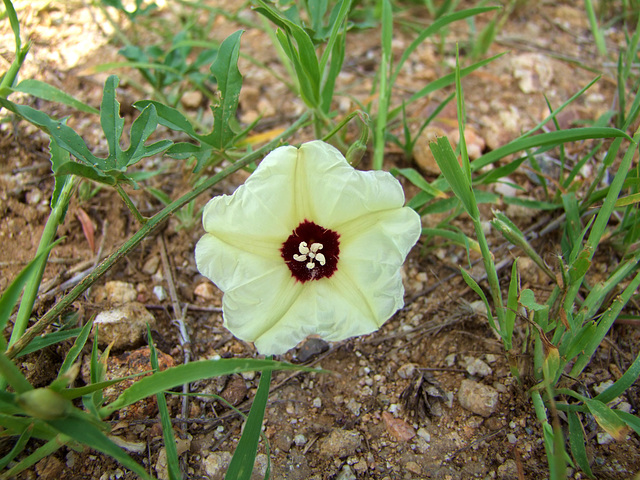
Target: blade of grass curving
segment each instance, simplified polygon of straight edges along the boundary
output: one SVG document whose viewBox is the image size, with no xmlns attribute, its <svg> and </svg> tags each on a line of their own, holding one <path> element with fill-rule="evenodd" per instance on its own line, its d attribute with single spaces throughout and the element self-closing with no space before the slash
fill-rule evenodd
<svg viewBox="0 0 640 480">
<path fill-rule="evenodd" d="M 409 104 L 414 101 L 424 97 L 433 92 L 454 84 L 455 80 L 455 71 L 439 78 L 428 84 L 410 97 L 405 103 Z M 476 70 L 486 65 L 496 59 L 506 54 L 502 53 L 475 63 L 470 66 L 460 69 L 460 73 L 461 77 L 464 77 Z M 394 119 L 401 111 L 401 106 L 392 109 L 387 118 L 390 120 Z"/>
<path fill-rule="evenodd" d="M 536 147 L 543 147 L 547 150 L 555 147 L 563 143 L 592 139 L 605 138 L 624 138 L 632 140 L 625 132 L 614 128 L 600 127 L 583 127 L 549 132 L 529 137 L 519 138 L 480 157 L 471 163 L 471 170 L 474 172 L 485 166 L 514 153 Z"/>
<path fill-rule="evenodd" d="M 460 271 L 464 279 L 467 284 L 481 299 L 485 305 L 487 312 L 488 321 L 493 330 L 499 333 L 501 332 L 497 327 L 493 316 L 491 312 L 491 307 L 486 296 L 483 291 L 473 277 L 463 269 L 461 267 Z"/>
<path fill-rule="evenodd" d="M 584 347 L 582 355 L 578 358 L 573 367 L 570 374 L 574 378 L 579 375 L 589 362 L 592 356 L 610 329 L 622 309 L 636 292 L 640 284 L 640 273 L 638 273 L 620 295 L 618 295 L 603 315 L 597 324 L 597 330 L 595 334 Z"/>
<path fill-rule="evenodd" d="M 11 385 L 16 393 L 20 394 L 33 389 L 33 387 L 25 377 L 17 366 L 12 362 L 2 353 L 0 353 L 0 377 L 10 385 Z"/>
<path fill-rule="evenodd" d="M 319 72 L 324 72 L 330 55 L 334 56 L 334 46 L 341 43 L 338 38 L 341 31 L 346 29 L 346 23 L 351 6 L 351 0 L 342 0 L 339 5 L 339 8 L 337 16 L 332 26 L 329 38 L 319 62 L 318 69 Z M 344 58 L 344 47 L 342 55 Z"/>
<path fill-rule="evenodd" d="M 627 424 L 614 413 L 614 411 L 601 401 L 585 398 L 584 402 L 590 412 L 594 417 L 597 423 L 608 433 L 617 440 L 623 440 L 628 430 Z"/>
<path fill-rule="evenodd" d="M 217 360 L 203 360 L 181 365 L 167 369 L 140 380 L 124 391 L 116 400 L 100 409 L 100 413 L 103 418 L 117 410 L 156 393 L 170 389 L 183 384 L 217 376 L 250 371 L 281 370 L 291 370 L 318 371 L 314 369 L 281 362 L 252 359 L 221 359 Z"/>
<path fill-rule="evenodd" d="M 640 436 L 640 418 L 630 413 L 619 410 L 612 410 L 621 420 L 625 422 L 626 425 L 632 429 Z"/>
<path fill-rule="evenodd" d="M 589 261 L 597 248 L 606 230 L 611 216 L 615 208 L 615 203 L 618 198 L 626 177 L 631 165 L 640 140 L 640 130 L 635 133 L 632 144 L 628 148 L 619 165 L 618 170 L 609 188 L 609 191 L 594 221 L 586 243 L 586 247 L 590 252 Z M 582 282 L 583 275 L 579 280 L 570 285 L 565 298 L 564 307 L 566 311 L 571 310 Z"/>
<path fill-rule="evenodd" d="M 261 375 L 259 385 L 250 412 L 246 421 L 242 435 L 225 476 L 225 480 L 250 480 L 252 475 L 256 455 L 265 412 L 268 399 L 271 377 L 271 371 L 263 371 Z"/>
<path fill-rule="evenodd" d="M 59 371 L 58 378 L 65 374 L 74 363 L 82 351 L 85 345 L 92 328 L 94 316 L 80 329 L 74 344 L 68 352 Z"/>
<path fill-rule="evenodd" d="M 25 79 L 13 88 L 14 91 L 25 93 L 48 101 L 60 103 L 69 106 L 86 113 L 95 114 L 99 114 L 99 110 L 81 101 L 61 90 L 44 82 L 34 79 Z"/>
<path fill-rule="evenodd" d="M 48 334 L 42 337 L 33 340 L 20 354 L 17 358 L 42 349 L 48 346 L 56 344 L 68 339 L 76 337 L 80 334 L 82 328 L 73 328 L 75 329 L 62 330 Z"/>
<path fill-rule="evenodd" d="M 501 7 L 478 7 L 464 10 L 440 17 L 421 32 L 411 44 L 404 51 L 396 67 L 395 71 L 390 78 L 390 86 L 396 82 L 397 78 L 401 71 L 404 64 L 408 58 L 424 40 L 437 32 L 444 27 L 454 22 L 473 16 L 490 11 L 499 9 Z"/>
<path fill-rule="evenodd" d="M 595 397 L 594 400 L 597 400 L 606 404 L 622 394 L 633 385 L 640 376 L 640 355 L 639 353 L 634 361 L 624 374 L 612 385 Z"/>
<path fill-rule="evenodd" d="M 592 0 L 584 0 L 586 13 L 594 39 L 597 48 L 600 54 L 604 56 L 607 54 L 607 50 L 605 41 L 604 36 L 602 31 L 598 25 L 595 10 L 593 5 Z"/>
<path fill-rule="evenodd" d="M 164 392 L 158 392 L 156 396 L 163 434 L 168 471 L 169 476 L 169 480 L 182 480 L 182 474 L 180 470 L 178 454 L 171 419 Z M 150 353 L 151 365 L 155 373 L 159 371 L 158 355 L 152 339 L 150 326 L 147 323 L 147 336 Z"/>
<path fill-rule="evenodd" d="M 585 447 L 585 438 L 583 426 L 576 412 L 568 412 L 569 438 L 570 446 L 573 457 L 576 463 L 583 472 L 590 478 L 595 478 L 590 468 Z"/>
<path fill-rule="evenodd" d="M 432 142 L 429 146 L 436 161 L 444 177 L 448 183 L 456 197 L 461 201 L 468 215 L 473 219 L 479 219 L 479 212 L 473 194 L 469 179 L 465 174 L 447 138 L 443 136 L 438 138 L 436 142 Z"/>
<path fill-rule="evenodd" d="M 31 436 L 33 429 L 33 424 L 30 424 L 23 430 L 10 452 L 0 459 L 0 470 L 4 469 L 7 465 L 17 457 L 24 449 Z"/>
<path fill-rule="evenodd" d="M 38 448 L 31 454 L 23 459 L 18 463 L 1 475 L 0 474 L 0 479 L 4 480 L 13 479 L 21 472 L 31 467 L 43 459 L 51 455 L 61 448 L 65 443 L 59 439 L 53 439 Z"/>
<path fill-rule="evenodd" d="M 153 477 L 148 474 L 142 466 L 137 463 L 127 454 L 107 437 L 102 431 L 81 415 L 82 412 L 76 410 L 73 414 L 65 418 L 55 420 L 51 420 L 47 422 L 55 429 L 73 439 L 93 449 L 112 457 L 125 467 L 144 479 L 153 480 Z"/>
<path fill-rule="evenodd" d="M 429 184 L 427 181 L 419 172 L 412 168 L 404 168 L 400 169 L 396 168 L 391 168 L 390 173 L 395 176 L 401 175 L 411 182 L 415 186 L 428 193 L 435 198 L 447 198 L 447 194 Z"/>
<path fill-rule="evenodd" d="M 463 233 L 441 228 L 422 228 L 422 236 L 438 236 L 451 241 L 456 244 L 463 246 L 480 254 L 480 248 L 478 242 L 470 238 Z"/>
</svg>

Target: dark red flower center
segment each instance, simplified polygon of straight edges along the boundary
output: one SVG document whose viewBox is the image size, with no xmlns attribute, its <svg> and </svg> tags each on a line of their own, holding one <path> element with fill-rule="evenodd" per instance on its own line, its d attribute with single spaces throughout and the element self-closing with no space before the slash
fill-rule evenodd
<svg viewBox="0 0 640 480">
<path fill-rule="evenodd" d="M 330 277 L 337 269 L 339 254 L 339 234 L 332 230 L 322 227 L 311 221 L 304 220 L 292 233 L 283 244 L 281 248 L 281 255 L 291 272 L 293 277 L 303 283 L 310 280 L 318 280 L 325 277 Z"/>
</svg>

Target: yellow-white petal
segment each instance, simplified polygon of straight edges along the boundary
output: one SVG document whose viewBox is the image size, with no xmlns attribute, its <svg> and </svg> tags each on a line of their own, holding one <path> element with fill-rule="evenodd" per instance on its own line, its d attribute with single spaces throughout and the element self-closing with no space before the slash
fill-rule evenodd
<svg viewBox="0 0 640 480">
<path fill-rule="evenodd" d="M 297 225 L 298 221 L 294 214 L 294 184 L 292 180 L 297 160 L 297 148 L 290 146 L 284 146 L 276 149 L 267 155 L 250 177 L 231 195 L 223 195 L 215 197 L 205 206 L 203 217 L 204 231 L 214 235 L 224 242 L 246 251 L 273 257 L 279 256 L 279 247 Z"/>
<path fill-rule="evenodd" d="M 402 207 L 404 203 L 404 194 L 400 184 L 389 172 L 375 171 L 359 171 L 350 166 L 342 154 L 335 147 L 320 141 L 312 141 L 302 145 L 299 150 L 295 176 L 295 194 L 298 217 L 307 218 L 326 228 L 334 229 L 338 226 L 353 219 L 374 212 Z"/>
</svg>

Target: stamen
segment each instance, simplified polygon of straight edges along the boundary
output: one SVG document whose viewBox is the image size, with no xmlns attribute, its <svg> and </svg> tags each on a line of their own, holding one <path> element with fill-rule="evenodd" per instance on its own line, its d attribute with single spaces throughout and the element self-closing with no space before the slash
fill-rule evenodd
<svg viewBox="0 0 640 480">
<path fill-rule="evenodd" d="M 315 267 L 315 263 L 313 262 L 308 262 L 306 265 L 307 269 L 311 270 Z"/>
<path fill-rule="evenodd" d="M 307 260 L 307 256 L 305 255 L 303 255 L 293 254 L 293 259 L 299 262 L 302 262 Z"/>
<path fill-rule="evenodd" d="M 326 260 L 324 255 L 322 253 L 318 253 L 316 254 L 315 255 L 315 260 L 316 260 L 321 264 L 319 265 L 323 266 L 326 264 Z"/>
<path fill-rule="evenodd" d="M 311 252 L 316 253 L 323 248 L 323 245 L 320 243 L 312 243 L 310 248 Z"/>
<path fill-rule="evenodd" d="M 303 241 L 299 244 L 299 252 L 304 255 L 308 254 L 310 250 L 309 249 L 307 245 L 307 242 Z"/>
</svg>

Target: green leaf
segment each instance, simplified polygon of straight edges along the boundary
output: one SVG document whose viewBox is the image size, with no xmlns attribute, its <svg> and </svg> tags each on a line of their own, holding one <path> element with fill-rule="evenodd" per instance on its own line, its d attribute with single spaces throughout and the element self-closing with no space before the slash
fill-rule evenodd
<svg viewBox="0 0 640 480">
<path fill-rule="evenodd" d="M 152 478 L 141 465 L 137 464 L 133 459 L 114 443 L 98 428 L 84 417 L 78 409 L 75 413 L 62 419 L 48 421 L 47 423 L 60 432 L 89 447 L 110 456 L 116 460 L 122 465 L 135 473 L 139 476 L 145 479 L 152 480 Z"/>
<path fill-rule="evenodd" d="M 154 105 L 150 104 L 144 109 L 132 124 L 130 136 L 130 146 L 123 154 L 120 167 L 125 167 L 136 163 L 143 158 L 156 155 L 169 148 L 173 143 L 169 140 L 162 140 L 150 145 L 144 145 L 151 134 L 156 130 L 158 123 L 158 117 Z"/>
<path fill-rule="evenodd" d="M 612 410 L 626 425 L 634 430 L 636 434 L 640 435 L 640 418 L 630 413 L 619 410 Z"/>
<path fill-rule="evenodd" d="M 4 353 L 0 353 L 0 378 L 4 379 L 8 384 L 12 386 L 15 392 L 19 394 L 33 390 L 33 386 L 28 381 L 17 366 L 6 357 Z"/>
<path fill-rule="evenodd" d="M 271 377 L 271 371 L 262 371 L 257 393 L 255 397 L 241 437 L 233 457 L 230 463 L 225 476 L 225 480 L 249 480 L 251 479 L 266 406 L 268 399 Z"/>
<path fill-rule="evenodd" d="M 31 436 L 33 429 L 33 424 L 29 424 L 21 433 L 20 436 L 14 445 L 10 452 L 0 459 L 0 470 L 4 469 L 7 465 L 17 457 L 24 449 Z"/>
<path fill-rule="evenodd" d="M 50 333 L 41 337 L 37 337 L 26 346 L 17 356 L 17 358 L 42 349 L 48 346 L 56 344 L 68 339 L 73 338 L 78 336 L 82 329 L 80 328 L 73 328 L 75 329 L 63 330 Z"/>
<path fill-rule="evenodd" d="M 595 397 L 594 399 L 606 404 L 621 395 L 635 383 L 640 376 L 640 353 L 638 355 L 632 364 L 622 376 L 612 385 Z"/>
<path fill-rule="evenodd" d="M 40 128 L 57 142 L 59 146 L 63 148 L 80 160 L 91 166 L 106 166 L 104 160 L 94 156 L 89 150 L 84 141 L 74 130 L 66 125 L 64 121 L 54 120 L 45 113 L 25 105 L 17 105 L 4 98 L 0 97 L 0 105 L 10 111 L 16 114 Z"/>
<path fill-rule="evenodd" d="M 424 191 L 428 193 L 434 197 L 447 198 L 447 196 L 445 193 L 429 184 L 427 181 L 419 172 L 412 168 L 405 168 L 401 169 L 393 168 L 390 171 L 394 176 L 401 175 L 408 179 L 412 184 Z"/>
<path fill-rule="evenodd" d="M 461 267 L 460 271 L 464 279 L 467 284 L 481 299 L 485 305 L 487 312 L 488 320 L 490 325 L 494 330 L 502 335 L 500 331 L 496 326 L 493 316 L 491 312 L 491 307 L 487 298 L 483 291 L 473 277 L 463 269 Z"/>
<path fill-rule="evenodd" d="M 266 360 L 244 359 L 221 359 L 219 360 L 202 360 L 170 368 L 141 379 L 123 392 L 116 400 L 102 408 L 99 413 L 104 417 L 125 406 L 162 391 L 169 390 L 177 386 L 203 379 L 223 375 L 248 371 L 283 370 L 292 370 L 317 371 L 312 369 L 285 363 Z"/>
<path fill-rule="evenodd" d="M 192 125 L 188 119 L 178 110 L 172 107 L 168 106 L 156 101 L 148 100 L 142 100 L 134 103 L 133 106 L 138 110 L 142 111 L 150 105 L 154 105 L 158 118 L 158 122 L 162 125 L 172 130 L 186 133 L 193 138 L 199 138 Z"/>
<path fill-rule="evenodd" d="M 457 158 L 446 136 L 437 138 L 437 142 L 432 142 L 429 146 L 438 165 L 444 177 L 449 184 L 453 192 L 461 201 L 466 211 L 472 219 L 479 219 L 479 212 L 471 186 L 459 163 Z"/>
<path fill-rule="evenodd" d="M 505 341 L 505 349 L 510 351 L 512 344 L 512 338 L 518 306 L 518 294 L 519 282 L 517 266 L 517 257 L 513 262 L 507 300 L 507 308 L 505 314 L 505 334 L 503 337 Z"/>
<path fill-rule="evenodd" d="M 66 373 L 76 360 L 84 347 L 92 328 L 93 322 L 93 318 L 85 324 L 80 330 L 74 343 L 74 344 L 68 352 L 58 374 L 58 378 L 59 378 Z"/>
<path fill-rule="evenodd" d="M 228 37 L 221 44 L 217 57 L 211 67 L 212 74 L 216 77 L 220 98 L 217 105 L 212 106 L 214 121 L 212 134 L 206 136 L 206 142 L 220 150 L 227 148 L 235 136 L 232 126 L 234 122 L 239 100 L 239 96 L 242 85 L 242 77 L 236 65 L 239 57 L 240 39 L 243 31 L 239 30 Z"/>
<path fill-rule="evenodd" d="M 628 426 L 616 413 L 605 404 L 600 401 L 592 399 L 585 399 L 585 404 L 596 420 L 597 423 L 608 433 L 617 440 L 623 440 L 628 431 Z"/>
<path fill-rule="evenodd" d="M 12 89 L 15 91 L 25 93 L 45 100 L 60 103 L 69 106 L 86 113 L 95 114 L 99 114 L 99 110 L 86 104 L 63 91 L 53 86 L 41 81 L 34 79 L 25 79 Z"/>
<path fill-rule="evenodd" d="M 575 461 L 579 468 L 586 473 L 589 478 L 594 478 L 593 474 L 590 468 L 586 452 L 585 445 L 584 430 L 577 413 L 575 412 L 568 412 L 569 435 L 570 447 Z"/>
<path fill-rule="evenodd" d="M 620 130 L 612 128 L 596 127 L 586 127 L 554 131 L 517 139 L 482 156 L 475 160 L 471 164 L 471 170 L 476 171 L 485 166 L 514 153 L 537 147 L 553 148 L 564 143 L 599 138 L 622 138 L 631 139 L 626 133 Z"/>
<path fill-rule="evenodd" d="M 106 174 L 95 168 L 76 162 L 67 162 L 58 167 L 56 174 L 62 176 L 71 175 L 75 175 L 100 183 L 112 186 L 116 184 L 117 180 L 114 176 Z"/>
<path fill-rule="evenodd" d="M 156 394 L 156 399 L 161 420 L 166 456 L 169 476 L 170 480 L 182 480 L 182 475 L 179 465 L 179 461 L 175 438 L 170 414 L 168 408 L 164 392 L 160 392 Z M 155 373 L 159 371 L 158 355 L 152 339 L 150 326 L 147 323 L 147 335 L 150 352 L 150 356 L 151 366 Z"/>
</svg>

